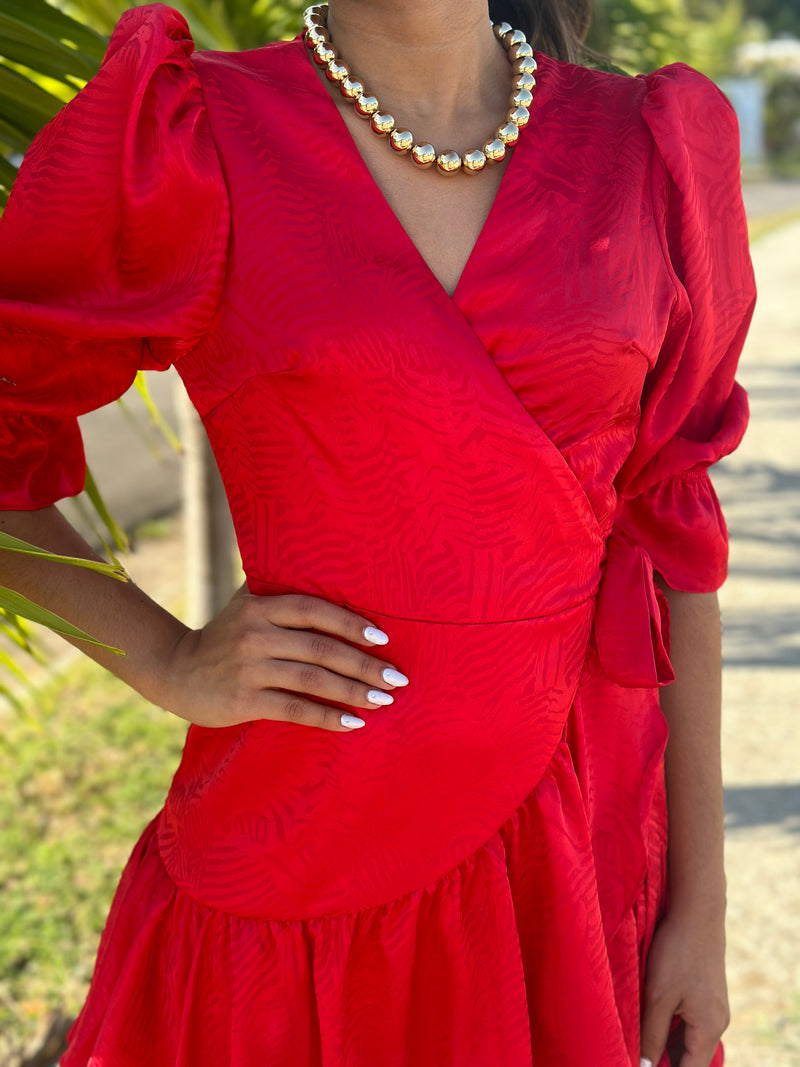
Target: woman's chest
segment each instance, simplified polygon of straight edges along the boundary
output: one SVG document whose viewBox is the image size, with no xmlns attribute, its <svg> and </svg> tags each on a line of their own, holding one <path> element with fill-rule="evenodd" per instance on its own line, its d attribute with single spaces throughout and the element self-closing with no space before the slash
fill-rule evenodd
<svg viewBox="0 0 800 1067">
<path fill-rule="evenodd" d="M 424 388 L 426 376 L 436 372 L 428 354 L 432 346 L 446 359 L 491 359 L 526 406 L 558 424 L 582 425 L 637 408 L 645 372 L 654 362 L 665 332 L 674 293 L 665 275 L 663 257 L 640 204 L 630 203 L 611 213 L 587 202 L 592 196 L 524 180 L 502 188 L 479 232 L 461 233 L 455 218 L 416 216 L 447 248 L 430 264 L 377 188 L 358 171 L 350 171 L 350 181 L 337 181 L 334 163 L 305 168 L 299 160 L 254 181 L 257 159 L 229 168 L 233 227 L 227 279 L 217 320 L 203 343 L 213 404 L 251 375 L 309 369 L 340 390 L 383 360 L 387 379 L 409 374 Z M 460 275 L 450 294 L 436 273 L 449 271 Z"/>
<path fill-rule="evenodd" d="M 636 414 L 644 378 L 663 341 L 674 296 L 652 216 L 645 161 L 628 157 L 624 167 L 598 142 L 573 155 L 551 152 L 534 134 L 520 140 L 505 171 L 464 180 L 460 193 L 441 176 L 440 192 L 418 197 L 414 186 L 367 167 L 326 94 L 314 81 L 299 96 L 251 85 L 249 93 L 235 95 L 230 83 L 206 85 L 209 112 L 230 195 L 233 227 L 226 284 L 215 325 L 195 353 L 198 409 L 207 411 L 255 375 L 301 372 L 321 388 L 341 392 L 364 375 L 384 375 L 388 387 L 409 396 L 434 389 L 440 361 L 488 360 L 527 409 L 567 448 L 580 436 Z M 283 137 L 280 133 L 299 108 L 313 124 L 307 136 Z M 403 168 L 390 154 L 383 166 Z"/>
</svg>

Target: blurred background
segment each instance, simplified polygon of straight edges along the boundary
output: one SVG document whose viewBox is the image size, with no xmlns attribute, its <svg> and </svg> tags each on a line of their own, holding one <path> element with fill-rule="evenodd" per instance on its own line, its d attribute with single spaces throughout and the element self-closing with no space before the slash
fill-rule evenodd
<svg viewBox="0 0 800 1067">
<path fill-rule="evenodd" d="M 733 1020 L 725 1042 L 729 1067 L 800 1067 L 800 318 L 800 0 L 596 0 L 588 45 L 609 61 L 585 61 L 633 75 L 678 60 L 711 76 L 732 100 L 740 122 L 743 188 L 760 299 L 739 371 L 751 401 L 752 424 L 741 448 L 712 471 L 732 535 L 730 576 L 721 593 L 725 621 L 723 748 L 729 888 L 729 971 Z M 180 755 L 184 726 L 148 704 L 47 630 L 0 610 L 0 1067 L 49 1067 L 57 1062 L 66 1029 L 85 995 L 99 936 L 121 868 L 144 825 L 159 809 Z M 171 370 L 142 378 L 121 401 L 82 419 L 88 464 L 101 493 L 65 502 L 62 509 L 96 546 L 105 541 L 140 585 L 191 625 L 199 625 L 227 601 L 240 576 L 225 498 L 202 430 Z M 0 0 L 0 210 L 31 138 L 97 70 L 115 21 L 130 4 L 116 0 Z M 187 17 L 198 49 L 241 50 L 297 33 L 305 0 L 188 0 L 171 4 Z"/>
</svg>

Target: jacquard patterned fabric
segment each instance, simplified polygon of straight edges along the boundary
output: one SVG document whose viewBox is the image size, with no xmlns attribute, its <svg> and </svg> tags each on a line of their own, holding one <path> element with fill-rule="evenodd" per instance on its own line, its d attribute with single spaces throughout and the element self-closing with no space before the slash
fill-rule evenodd
<svg viewBox="0 0 800 1067">
<path fill-rule="evenodd" d="M 389 656 L 413 680 L 392 708 L 365 713 L 366 728 L 346 735 L 266 720 L 220 730 L 192 727 L 165 805 L 136 846 L 112 906 L 88 1000 L 72 1032 L 62 1067 L 616 1067 L 638 1063 L 639 1005 L 647 949 L 668 897 L 663 753 L 667 731 L 656 693 L 670 679 L 666 603 L 652 580 L 655 568 L 674 589 L 711 592 L 725 579 L 728 538 L 706 468 L 738 445 L 747 420 L 746 396 L 732 378 L 756 298 L 740 193 L 737 124 L 729 102 L 706 77 L 679 63 L 635 79 L 592 71 L 541 56 L 532 122 L 514 151 L 488 218 L 452 297 L 439 284 L 380 193 L 299 39 L 239 53 L 196 51 L 182 15 L 160 3 L 123 13 L 100 71 L 39 135 L 26 156 L 0 228 L 0 508 L 40 508 L 82 488 L 84 458 L 75 416 L 118 397 L 139 367 L 176 366 L 205 425 L 226 486 L 251 592 L 305 591 L 356 609 L 390 634 Z"/>
</svg>

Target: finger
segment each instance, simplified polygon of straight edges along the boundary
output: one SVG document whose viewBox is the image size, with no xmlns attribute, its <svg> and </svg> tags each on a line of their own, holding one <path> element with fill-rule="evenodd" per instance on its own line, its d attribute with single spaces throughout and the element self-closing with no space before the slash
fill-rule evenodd
<svg viewBox="0 0 800 1067">
<path fill-rule="evenodd" d="M 653 1065 L 658 1064 L 664 1052 L 672 1020 L 678 1005 L 674 998 L 665 996 L 648 1000 L 646 991 L 641 1026 L 641 1058 L 650 1060 Z"/>
<path fill-rule="evenodd" d="M 679 1062 L 680 1067 L 709 1067 L 712 1061 L 724 1028 L 709 1020 L 708 1024 L 702 1028 L 689 1022 L 685 1022 L 684 1043 L 684 1052 Z"/>
<path fill-rule="evenodd" d="M 274 659 L 269 662 L 270 688 L 285 689 L 322 698 L 357 707 L 371 709 L 392 704 L 395 700 L 390 693 L 382 689 L 372 687 L 312 663 Z"/>
<path fill-rule="evenodd" d="M 382 645 L 388 643 L 388 636 L 367 619 L 345 608 L 320 598 L 303 594 L 288 594 L 263 598 L 268 612 L 267 616 L 274 624 L 289 628 L 314 629 L 337 635 L 356 644 L 375 644 Z"/>
<path fill-rule="evenodd" d="M 363 727 L 366 723 L 363 718 L 324 705 L 291 693 L 285 693 L 274 690 L 263 690 L 260 714 L 253 717 L 258 718 L 289 722 L 336 732 L 352 732 Z"/>
<path fill-rule="evenodd" d="M 269 654 L 276 659 L 301 662 L 307 665 L 316 664 L 347 678 L 354 679 L 370 688 L 385 689 L 408 684 L 408 678 L 387 661 L 343 643 L 335 638 L 324 634 L 307 633 L 275 627 L 269 634 L 268 643 Z"/>
</svg>

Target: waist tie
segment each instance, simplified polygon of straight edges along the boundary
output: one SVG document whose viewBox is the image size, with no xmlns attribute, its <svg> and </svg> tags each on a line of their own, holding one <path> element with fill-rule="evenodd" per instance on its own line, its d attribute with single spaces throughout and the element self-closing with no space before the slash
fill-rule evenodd
<svg viewBox="0 0 800 1067">
<path fill-rule="evenodd" d="M 598 593 L 594 629 L 599 660 L 606 675 L 620 686 L 631 688 L 663 686 L 674 680 L 675 676 L 667 651 L 669 616 L 667 600 L 654 583 L 652 561 L 644 549 L 615 531 L 607 540 L 607 556 Z"/>
</svg>

